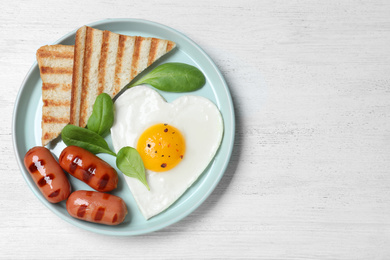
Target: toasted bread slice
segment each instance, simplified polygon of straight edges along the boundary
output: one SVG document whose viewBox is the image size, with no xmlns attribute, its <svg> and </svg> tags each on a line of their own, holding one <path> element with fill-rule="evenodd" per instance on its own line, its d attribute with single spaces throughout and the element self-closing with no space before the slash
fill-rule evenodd
<svg viewBox="0 0 390 260">
<path fill-rule="evenodd" d="M 97 96 L 103 92 L 109 94 L 112 98 L 116 95 L 134 78 L 149 66 L 162 56 L 171 51 L 176 45 L 174 42 L 150 37 L 130 36 L 122 35 L 107 31 L 103 31 L 86 26 L 82 26 L 77 32 L 76 35 L 71 104 L 70 115 L 70 123 L 77 126 L 85 127 L 92 112 L 93 105 Z"/>
<path fill-rule="evenodd" d="M 36 54 L 42 81 L 42 98 L 43 102 L 42 113 L 42 120 L 41 124 L 42 130 L 42 135 L 41 139 L 43 147 L 46 145 L 60 134 L 64 126 L 68 124 L 70 120 L 70 110 L 71 92 L 73 68 L 74 46 L 58 45 L 50 45 L 39 48 Z"/>
</svg>

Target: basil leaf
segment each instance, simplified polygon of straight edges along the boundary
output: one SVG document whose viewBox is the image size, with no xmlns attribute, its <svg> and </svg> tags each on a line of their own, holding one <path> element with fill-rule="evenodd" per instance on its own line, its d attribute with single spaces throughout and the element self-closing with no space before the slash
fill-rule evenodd
<svg viewBox="0 0 390 260">
<path fill-rule="evenodd" d="M 88 118 L 87 128 L 102 136 L 106 135 L 109 131 L 114 121 L 114 117 L 113 102 L 110 96 L 105 93 L 101 93 L 96 99 L 94 104 L 92 113 L 89 119 Z"/>
<path fill-rule="evenodd" d="M 68 124 L 68 125 L 63 128 L 61 135 L 63 142 L 68 146 L 73 145 L 78 146 L 87 150 L 95 154 L 100 153 L 105 153 L 110 154 L 114 156 L 117 154 L 111 151 L 105 139 L 96 133 L 88 129 Z"/>
<path fill-rule="evenodd" d="M 171 92 L 185 92 L 194 91 L 201 88 L 206 82 L 205 77 L 201 71 L 195 67 L 187 64 L 181 63 L 166 63 L 157 67 L 147 74 L 142 78 L 129 86 L 129 88 L 135 86 L 142 84 L 148 84 L 160 90 Z"/>
<path fill-rule="evenodd" d="M 148 186 L 145 174 L 145 170 L 142 159 L 137 150 L 131 147 L 127 146 L 122 148 L 121 148 L 117 154 L 116 163 L 116 165 L 120 171 L 121 171 L 127 176 L 135 178 L 139 180 L 146 186 L 148 190 L 150 190 L 149 186 Z"/>
</svg>

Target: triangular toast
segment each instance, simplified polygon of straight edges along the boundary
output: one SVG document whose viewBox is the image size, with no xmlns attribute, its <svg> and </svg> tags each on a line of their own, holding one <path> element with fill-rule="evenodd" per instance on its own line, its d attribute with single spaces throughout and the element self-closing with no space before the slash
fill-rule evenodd
<svg viewBox="0 0 390 260">
<path fill-rule="evenodd" d="M 85 127 L 88 119 L 92 112 L 93 105 L 97 96 L 103 92 L 109 94 L 112 98 L 130 82 L 134 78 L 159 58 L 173 49 L 176 45 L 174 42 L 150 37 L 131 36 L 121 35 L 107 31 L 103 31 L 86 26 L 82 26 L 76 34 L 71 102 L 70 115 L 70 123 L 77 126 Z"/>
<path fill-rule="evenodd" d="M 49 45 L 38 48 L 36 55 L 40 71 L 42 82 L 42 99 L 43 103 L 42 112 L 42 120 L 41 124 L 42 130 L 42 138 L 41 136 L 42 145 L 44 146 L 59 135 L 64 127 L 69 123 L 70 117 L 70 108 L 72 79 L 73 67 L 74 47 L 65 45 Z"/>
</svg>

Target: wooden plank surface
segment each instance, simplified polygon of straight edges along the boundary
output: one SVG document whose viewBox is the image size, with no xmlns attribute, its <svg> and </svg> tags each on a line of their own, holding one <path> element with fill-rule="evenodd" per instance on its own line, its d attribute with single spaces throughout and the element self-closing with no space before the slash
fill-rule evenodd
<svg viewBox="0 0 390 260">
<path fill-rule="evenodd" d="M 0 83 L 0 101 L 2 108 L 0 130 L 2 191 L 0 195 L 0 259 L 276 259 L 390 259 L 390 1 L 314 1 L 304 0 L 282 1 L 121 1 L 68 1 L 54 2 L 35 0 L 31 1 L 10 1 L 2 7 L 0 18 Z M 67 33 L 85 24 L 107 18 L 120 18 L 124 17 L 152 20 L 177 29 L 199 44 L 215 62 L 227 80 L 235 106 L 236 120 L 236 140 L 230 164 L 222 180 L 208 199 L 193 213 L 181 221 L 160 231 L 137 237 L 109 237 L 88 232 L 68 224 L 55 215 L 36 199 L 21 175 L 13 151 L 11 125 L 15 99 L 25 76 L 35 60 L 35 52 L 40 46 L 52 43 Z"/>
</svg>

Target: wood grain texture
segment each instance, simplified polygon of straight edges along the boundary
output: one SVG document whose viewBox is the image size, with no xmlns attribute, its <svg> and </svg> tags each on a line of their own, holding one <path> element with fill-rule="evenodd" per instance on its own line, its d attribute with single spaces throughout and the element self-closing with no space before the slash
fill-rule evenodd
<svg viewBox="0 0 390 260">
<path fill-rule="evenodd" d="M 282 1 L 151 1 L 135 2 L 118 0 L 114 5 L 109 1 L 63 1 L 54 3 L 36 0 L 32 1 L 12 1 L 3 7 L 0 23 L 2 34 L 0 41 L 0 80 L 3 84 L 0 97 L 2 108 L 0 130 L 2 191 L 0 195 L 0 259 L 232 259 L 390 259 L 390 253 L 390 33 L 390 1 L 314 1 L 304 0 Z M 214 60 L 228 82 L 235 106 L 237 128 L 234 151 L 228 168 L 221 181 L 209 198 L 194 212 L 183 220 L 160 231 L 138 237 L 109 237 L 84 231 L 65 222 L 52 213 L 34 197 L 20 173 L 13 152 L 11 125 L 14 102 L 24 77 L 35 60 L 35 52 L 40 46 L 52 43 L 67 33 L 83 25 L 106 18 L 124 17 L 148 19 L 177 29 L 198 43 Z"/>
</svg>

